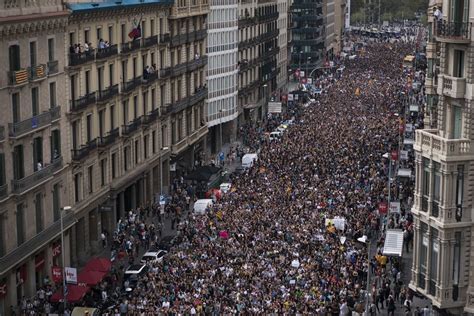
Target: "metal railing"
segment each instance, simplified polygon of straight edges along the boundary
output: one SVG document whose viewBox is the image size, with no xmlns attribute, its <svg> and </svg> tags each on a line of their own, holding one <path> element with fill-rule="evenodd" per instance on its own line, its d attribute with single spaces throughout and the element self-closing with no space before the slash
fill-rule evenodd
<svg viewBox="0 0 474 316">
<path fill-rule="evenodd" d="M 155 108 L 145 116 L 144 115 L 143 122 L 144 124 L 148 124 L 156 120 L 159 116 L 159 108 Z"/>
<path fill-rule="evenodd" d="M 140 117 L 138 117 L 128 124 L 122 126 L 122 135 L 129 135 L 137 130 L 141 126 L 142 122 L 142 118 Z"/>
<path fill-rule="evenodd" d="M 99 102 L 104 102 L 108 100 L 113 97 L 113 96 L 118 94 L 119 90 L 118 84 L 114 84 L 116 85 L 110 86 L 108 88 L 98 91 L 96 101 Z"/>
<path fill-rule="evenodd" d="M 146 74 L 143 78 L 142 83 L 145 84 L 150 84 L 156 80 L 158 79 L 158 72 L 155 71 L 154 73 Z"/>
<path fill-rule="evenodd" d="M 133 40 L 133 41 L 121 44 L 121 53 L 129 53 L 140 48 L 141 46 L 141 41 L 139 40 Z"/>
<path fill-rule="evenodd" d="M 155 34 L 154 36 L 152 36 L 142 39 L 142 48 L 149 47 L 157 44 L 158 42 L 158 38 Z"/>
<path fill-rule="evenodd" d="M 70 111 L 73 112 L 80 111 L 86 108 L 91 104 L 95 103 L 96 101 L 96 92 L 92 92 L 83 96 L 78 99 L 72 100 L 70 100 Z"/>
<path fill-rule="evenodd" d="M 94 60 L 95 58 L 95 51 L 94 49 L 90 49 L 90 50 L 86 52 L 76 53 L 69 54 L 69 66 L 77 66 Z"/>
<path fill-rule="evenodd" d="M 435 28 L 436 36 L 444 38 L 466 40 L 470 40 L 471 26 L 473 25 L 469 22 L 452 22 L 443 20 L 435 23 Z"/>
<path fill-rule="evenodd" d="M 31 81 L 42 79 L 47 77 L 46 65 L 45 64 L 41 64 L 39 65 L 28 67 L 29 79 Z"/>
<path fill-rule="evenodd" d="M 0 186 L 0 199 L 2 199 L 6 197 L 7 195 L 8 197 L 8 184 L 4 183 L 6 184 Z"/>
<path fill-rule="evenodd" d="M 114 143 L 119 136 L 119 129 L 118 127 L 108 132 L 106 136 L 98 137 L 97 144 L 98 142 L 98 147 L 102 147 L 102 148 L 110 145 Z"/>
<path fill-rule="evenodd" d="M 205 56 L 201 56 L 197 59 L 194 59 L 188 62 L 188 71 L 193 71 L 201 67 L 205 66 L 208 62 L 208 57 L 206 54 Z"/>
<path fill-rule="evenodd" d="M 56 60 L 54 61 L 49 61 L 47 64 L 48 71 L 48 75 L 55 74 L 59 72 L 58 61 Z"/>
<path fill-rule="evenodd" d="M 93 151 L 97 148 L 97 139 L 96 139 L 89 141 L 89 142 L 78 149 L 72 149 L 72 160 L 76 161 L 80 161 L 86 157 Z"/>
<path fill-rule="evenodd" d="M 111 45 L 108 47 L 100 49 L 97 50 L 96 55 L 96 59 L 100 59 L 110 57 L 118 54 L 118 48 L 117 44 L 113 44 L 115 45 Z"/>
<path fill-rule="evenodd" d="M 161 44 L 165 44 L 170 42 L 171 38 L 170 33 L 166 33 L 164 34 L 160 34 L 159 37 L 159 43 Z"/>
<path fill-rule="evenodd" d="M 122 85 L 121 92 L 124 93 L 129 92 L 133 90 L 138 87 L 142 83 L 142 79 L 141 76 L 132 79 L 126 82 L 123 82 Z"/>
<path fill-rule="evenodd" d="M 12 180 L 12 190 L 14 194 L 19 194 L 34 187 L 44 181 L 47 177 L 52 177 L 54 173 L 62 167 L 62 161 L 63 163 L 62 157 L 59 157 L 50 164 L 45 166 L 41 169 L 28 176 L 21 179 L 16 180 Z"/>
<path fill-rule="evenodd" d="M 167 67 L 159 70 L 160 75 L 159 75 L 162 79 L 166 78 L 170 76 L 172 71 L 171 67 Z"/>
<path fill-rule="evenodd" d="M 21 69 L 13 71 L 9 71 L 8 74 L 8 79 L 9 85 L 18 85 L 23 84 L 28 82 L 28 72 L 26 68 L 22 69 Z"/>
<path fill-rule="evenodd" d="M 18 137 L 21 135 L 26 134 L 32 131 L 45 126 L 50 125 L 52 121 L 58 119 L 60 116 L 60 107 L 58 106 L 53 108 L 48 111 L 20 122 L 14 123 L 9 123 L 9 136 L 13 138 Z"/>
<path fill-rule="evenodd" d="M 198 90 L 192 95 L 187 97 L 186 97 L 173 103 L 171 111 L 174 113 L 180 112 L 188 107 L 192 106 L 206 98 L 208 94 L 208 89 L 206 88 L 202 88 Z"/>
</svg>

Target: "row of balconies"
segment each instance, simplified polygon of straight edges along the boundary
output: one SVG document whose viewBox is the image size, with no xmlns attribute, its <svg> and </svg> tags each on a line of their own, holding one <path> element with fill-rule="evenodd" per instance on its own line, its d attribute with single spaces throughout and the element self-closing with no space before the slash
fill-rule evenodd
<svg viewBox="0 0 474 316">
<path fill-rule="evenodd" d="M 9 123 L 9 138 L 17 138 L 38 130 L 45 127 L 49 126 L 53 122 L 60 120 L 60 108 L 61 107 L 57 106 L 45 112 L 33 117 L 24 120 L 16 123 Z"/>
<path fill-rule="evenodd" d="M 171 111 L 173 113 L 177 113 L 189 107 L 191 107 L 200 102 L 206 99 L 208 95 L 208 89 L 206 88 L 201 88 L 194 94 L 177 101 L 172 104 Z"/>
<path fill-rule="evenodd" d="M 114 56 L 119 54 L 118 45 L 114 44 L 106 48 L 100 49 L 92 49 L 87 52 L 75 53 L 69 55 L 69 66 L 78 66 L 90 62 L 97 60 L 97 61 Z M 170 34 L 161 34 L 159 35 L 155 35 L 145 38 L 124 43 L 120 44 L 120 54 L 128 54 L 134 51 L 141 49 L 148 49 L 158 44 L 165 45 L 170 42 Z"/>
<path fill-rule="evenodd" d="M 262 23 L 266 23 L 278 20 L 279 13 L 277 12 L 269 12 L 271 13 L 267 13 L 260 15 L 250 16 L 246 16 L 239 18 L 238 25 L 239 30 L 248 26 L 256 25 Z"/>
<path fill-rule="evenodd" d="M 270 59 L 273 58 L 279 53 L 280 49 L 279 47 L 275 47 L 271 51 L 264 53 L 266 54 L 261 54 L 257 57 L 253 59 L 249 60 L 243 60 L 239 65 L 239 72 L 241 73 L 246 71 L 253 67 L 257 66 L 261 63 L 264 63 Z"/>
<path fill-rule="evenodd" d="M 471 141 L 468 139 L 448 139 L 438 135 L 438 130 L 425 129 L 416 131 L 417 134 L 414 146 L 415 150 L 437 157 L 436 161 L 447 161 L 466 160 L 466 157 L 470 157 L 474 156 L 474 147 L 471 147 Z"/>
<path fill-rule="evenodd" d="M 197 41 L 203 40 L 206 38 L 207 34 L 207 30 L 205 29 L 200 29 L 202 30 L 197 30 L 190 32 L 175 35 L 171 37 L 170 42 L 170 47 L 174 47 Z"/>
<path fill-rule="evenodd" d="M 51 61 L 46 64 L 42 64 L 13 71 L 8 71 L 8 86 L 14 86 L 26 84 L 29 82 L 35 82 L 47 78 L 47 76 L 52 75 L 58 73 L 58 61 Z"/>
<path fill-rule="evenodd" d="M 291 21 L 295 22 L 304 21 L 318 21 L 323 20 L 323 15 L 321 14 L 314 15 L 312 14 L 309 14 L 305 15 L 292 15 L 291 20 Z"/>
<path fill-rule="evenodd" d="M 177 5 L 174 5 L 171 9 L 171 11 L 169 17 L 171 19 L 175 19 L 193 16 L 200 15 L 207 15 L 209 12 L 209 4 L 207 3 L 199 3 L 195 5 L 186 5 L 181 7 Z"/>
<path fill-rule="evenodd" d="M 250 82 L 239 89 L 238 94 L 239 97 L 246 95 L 247 95 L 252 91 L 261 85 L 262 80 L 260 79 L 262 78 L 258 78 L 251 82 Z"/>
<path fill-rule="evenodd" d="M 265 42 L 274 38 L 277 38 L 279 34 L 279 31 L 280 30 L 276 29 L 269 32 L 264 33 L 252 38 L 242 41 L 239 42 L 238 47 L 239 50 L 251 47 Z"/>
<path fill-rule="evenodd" d="M 176 142 L 171 145 L 171 151 L 173 155 L 177 155 L 184 151 L 185 150 L 190 146 L 195 143 L 200 139 L 206 134 L 208 130 L 207 125 L 203 125 L 194 131 L 192 134 L 182 138 L 182 139 Z"/>
<path fill-rule="evenodd" d="M 323 4 L 321 0 L 314 0 L 310 1 L 297 1 L 293 2 L 290 8 L 290 10 L 297 9 L 311 9 L 322 8 Z"/>
</svg>

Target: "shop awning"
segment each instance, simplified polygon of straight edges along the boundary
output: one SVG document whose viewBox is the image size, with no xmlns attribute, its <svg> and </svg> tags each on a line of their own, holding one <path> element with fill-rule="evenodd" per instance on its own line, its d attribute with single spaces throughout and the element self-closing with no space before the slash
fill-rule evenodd
<svg viewBox="0 0 474 316">
<path fill-rule="evenodd" d="M 386 233 L 383 251 L 383 254 L 387 256 L 402 256 L 403 246 L 403 232 L 402 230 L 394 229 L 390 230 L 389 228 Z"/>
<path fill-rule="evenodd" d="M 205 181 L 209 181 L 212 175 L 218 173 L 221 169 L 217 167 L 208 166 L 204 166 L 196 169 L 196 170 L 189 174 L 183 177 L 186 180 Z"/>
<path fill-rule="evenodd" d="M 88 286 L 68 285 L 67 286 L 67 294 L 66 298 L 68 303 L 73 303 L 81 301 L 84 296 L 89 290 L 90 289 Z M 64 300 L 63 291 L 61 287 L 60 289 L 51 296 L 51 302 L 60 302 Z"/>
<path fill-rule="evenodd" d="M 104 276 L 108 273 L 107 272 L 99 271 L 87 271 L 85 270 L 78 274 L 78 284 L 81 285 L 85 285 L 92 286 L 96 285 L 103 280 Z"/>
<path fill-rule="evenodd" d="M 92 271 L 107 272 L 109 271 L 111 267 L 111 263 L 110 259 L 106 258 L 92 258 L 85 266 L 84 271 Z"/>
</svg>

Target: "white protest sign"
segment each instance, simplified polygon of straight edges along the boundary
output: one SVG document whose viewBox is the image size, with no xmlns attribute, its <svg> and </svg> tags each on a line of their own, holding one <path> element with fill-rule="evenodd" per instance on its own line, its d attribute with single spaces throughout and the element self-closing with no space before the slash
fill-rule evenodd
<svg viewBox="0 0 474 316">
<path fill-rule="evenodd" d="M 408 151 L 404 150 L 401 150 L 400 153 L 400 159 L 403 160 L 408 160 Z"/>
<path fill-rule="evenodd" d="M 77 284 L 77 270 L 76 268 L 66 267 L 65 270 L 66 278 L 66 282 L 68 283 Z"/>
<path fill-rule="evenodd" d="M 346 240 L 346 237 L 345 236 L 341 236 L 340 239 L 341 244 L 344 244 Z"/>
<path fill-rule="evenodd" d="M 400 213 L 400 202 L 390 202 L 390 213 Z"/>
</svg>

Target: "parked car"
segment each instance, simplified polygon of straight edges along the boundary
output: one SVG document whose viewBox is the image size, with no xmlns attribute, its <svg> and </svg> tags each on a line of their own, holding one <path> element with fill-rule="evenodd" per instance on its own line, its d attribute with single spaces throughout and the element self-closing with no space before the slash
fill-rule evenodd
<svg viewBox="0 0 474 316">
<path fill-rule="evenodd" d="M 160 250 L 156 251 L 152 250 L 150 250 L 144 254 L 141 259 L 140 263 L 144 264 L 149 263 L 160 263 L 163 259 L 163 258 L 168 252 L 165 250 Z"/>
<path fill-rule="evenodd" d="M 144 264 L 131 264 L 126 270 L 124 274 L 124 287 L 126 292 L 129 292 L 133 290 L 136 286 L 139 278 L 148 272 L 148 266 Z"/>
</svg>

